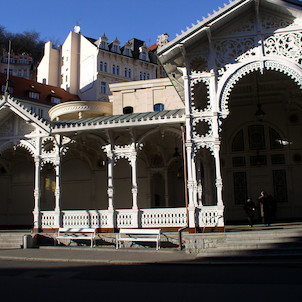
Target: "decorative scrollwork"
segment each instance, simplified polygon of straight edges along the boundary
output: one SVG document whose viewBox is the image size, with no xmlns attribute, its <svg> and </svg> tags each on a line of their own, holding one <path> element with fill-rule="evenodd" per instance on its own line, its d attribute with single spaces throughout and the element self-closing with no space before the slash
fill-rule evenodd
<svg viewBox="0 0 302 302">
<path fill-rule="evenodd" d="M 264 41 L 265 51 L 265 55 L 271 55 L 282 56 L 293 60 L 301 65 L 302 63 L 302 32 L 292 32 L 290 33 L 285 33 L 275 34 L 271 36 L 266 37 Z"/>
<path fill-rule="evenodd" d="M 214 45 L 214 49 L 216 53 L 215 57 L 216 59 L 216 64 L 218 68 L 221 68 L 228 64 L 238 62 L 248 57 L 256 56 L 256 50 L 257 44 L 254 37 L 252 38 L 238 38 L 223 40 L 219 40 L 215 41 Z"/>
<path fill-rule="evenodd" d="M 273 70 L 284 73 L 288 76 L 302 89 L 302 77 L 301 73 L 300 73 L 285 62 L 284 63 L 273 61 L 265 61 L 263 65 L 261 62 L 253 62 L 249 64 L 245 65 L 241 68 L 236 71 L 227 81 L 224 88 L 220 100 L 222 113 L 221 117 L 225 118 L 228 113 L 228 101 L 231 91 L 237 82 L 245 75 L 257 70 L 261 70 L 263 67 L 268 70 Z"/>
</svg>

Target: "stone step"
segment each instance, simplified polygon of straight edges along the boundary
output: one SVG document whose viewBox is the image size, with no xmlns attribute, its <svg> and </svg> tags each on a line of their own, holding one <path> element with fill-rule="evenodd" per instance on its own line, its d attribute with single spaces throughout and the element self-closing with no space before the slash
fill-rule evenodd
<svg viewBox="0 0 302 302">
<path fill-rule="evenodd" d="M 8 248 L 19 248 L 23 246 L 23 241 L 24 235 L 28 235 L 31 233 L 27 232 L 21 232 L 13 231 L 9 232 L 7 231 L 5 232 L 1 231 L 0 234 L 0 247 L 1 249 Z"/>
</svg>

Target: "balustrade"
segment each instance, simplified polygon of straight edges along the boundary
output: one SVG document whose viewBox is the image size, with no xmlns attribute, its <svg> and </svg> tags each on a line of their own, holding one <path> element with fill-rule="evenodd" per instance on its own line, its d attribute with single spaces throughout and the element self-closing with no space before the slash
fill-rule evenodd
<svg viewBox="0 0 302 302">
<path fill-rule="evenodd" d="M 182 227 L 187 225 L 187 221 L 186 208 L 159 208 L 155 209 L 139 209 L 139 227 L 147 228 L 158 227 L 156 228 Z M 75 210 L 73 211 L 62 211 L 62 227 L 79 228 L 113 228 L 109 224 L 111 212 L 107 210 Z M 198 226 L 203 227 L 223 225 L 223 220 L 219 219 L 223 216 L 223 210 L 216 206 L 203 206 L 196 211 Z M 115 211 L 115 226 L 118 228 L 135 228 L 137 213 L 132 209 L 119 209 Z M 56 215 L 55 211 L 41 211 L 41 224 L 42 229 L 48 229 L 55 228 Z"/>
</svg>

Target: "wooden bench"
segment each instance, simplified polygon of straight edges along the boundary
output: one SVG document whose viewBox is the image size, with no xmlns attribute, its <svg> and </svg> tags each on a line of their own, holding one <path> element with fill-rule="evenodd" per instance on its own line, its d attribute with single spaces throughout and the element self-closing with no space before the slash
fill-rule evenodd
<svg viewBox="0 0 302 302">
<path fill-rule="evenodd" d="M 160 247 L 160 229 L 120 229 L 119 233 L 116 236 L 116 249 L 120 248 L 120 243 L 125 241 L 132 242 L 136 241 L 137 242 L 156 242 L 156 249 L 158 250 Z"/>
<path fill-rule="evenodd" d="M 96 229 L 92 228 L 59 228 L 58 232 L 57 232 L 56 236 L 55 245 L 57 240 L 58 244 L 60 243 L 59 239 L 63 239 L 80 240 L 90 240 L 91 242 L 91 249 L 94 245 L 94 243 L 96 236 Z"/>
</svg>

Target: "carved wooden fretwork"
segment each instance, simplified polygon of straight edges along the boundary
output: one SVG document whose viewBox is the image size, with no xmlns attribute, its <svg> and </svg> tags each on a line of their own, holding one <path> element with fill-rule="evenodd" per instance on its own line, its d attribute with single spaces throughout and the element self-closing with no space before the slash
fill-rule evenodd
<svg viewBox="0 0 302 302">
<path fill-rule="evenodd" d="M 211 112 L 211 106 L 210 102 L 209 91 L 210 79 L 208 78 L 196 78 L 191 81 L 191 86 L 192 106 L 192 112 L 193 114 L 202 113 L 206 113 Z M 202 97 L 207 98 L 206 106 L 205 104 L 202 109 L 197 107 L 200 107 L 196 104 L 199 102 L 198 97 Z M 197 92 L 198 86 L 201 82 L 205 85 L 206 93 L 203 93 L 202 96 Z M 205 100 L 203 100 L 203 103 L 205 103 Z M 194 73 L 191 74 L 194 76 Z"/>
<path fill-rule="evenodd" d="M 197 73 L 205 71 L 208 71 L 209 68 L 208 63 L 208 58 L 204 56 L 196 56 L 198 57 L 193 57 L 191 61 L 190 62 L 190 68 L 193 73 Z"/>
<path fill-rule="evenodd" d="M 262 70 L 263 67 L 268 70 L 272 70 L 284 73 L 288 76 L 302 89 L 302 74 L 292 67 L 284 62 L 284 63 L 273 61 L 264 61 L 263 63 L 259 62 L 254 62 L 246 65 L 239 69 L 230 77 L 226 83 L 221 96 L 220 100 L 221 106 L 221 110 L 223 113 L 222 117 L 226 117 L 228 114 L 228 101 L 231 91 L 236 83 L 245 75 L 257 70 Z"/>
<path fill-rule="evenodd" d="M 244 33 L 255 32 L 255 19 L 253 15 L 249 15 L 251 16 L 248 16 L 243 20 L 234 24 L 222 31 L 219 35 L 229 36 L 240 33 Z"/>
<path fill-rule="evenodd" d="M 192 122 L 193 130 L 193 135 L 194 139 L 200 138 L 205 139 L 209 139 L 207 138 L 213 137 L 213 122 L 212 117 L 201 117 L 199 118 L 194 118 Z"/>
<path fill-rule="evenodd" d="M 267 30 L 274 30 L 282 28 L 294 27 L 300 25 L 302 24 L 300 23 L 299 25 L 298 19 L 288 19 L 284 17 L 281 18 L 281 17 L 274 15 L 262 14 L 261 17 L 261 23 L 262 29 Z"/>
<path fill-rule="evenodd" d="M 293 32 L 289 33 L 280 33 L 269 36 L 264 39 L 264 44 L 265 54 L 268 55 L 280 56 L 285 57 L 291 59 L 297 63 L 301 65 L 302 63 L 302 32 Z"/>
<path fill-rule="evenodd" d="M 217 40 L 213 43 L 214 45 L 215 56 L 216 66 L 219 68 L 225 67 L 228 64 L 235 63 L 241 61 L 246 58 L 251 57 L 256 55 L 256 47 L 257 45 L 254 37 L 248 37 L 246 38 L 239 38 L 227 39 Z"/>
<path fill-rule="evenodd" d="M 115 160 L 115 161 L 119 159 L 125 158 L 126 159 L 131 163 L 131 160 L 137 157 L 137 151 L 142 149 L 143 144 L 141 143 L 133 143 L 129 145 L 119 146 L 114 146 L 114 147 L 109 144 L 102 147 L 108 158 L 111 158 Z"/>
</svg>

